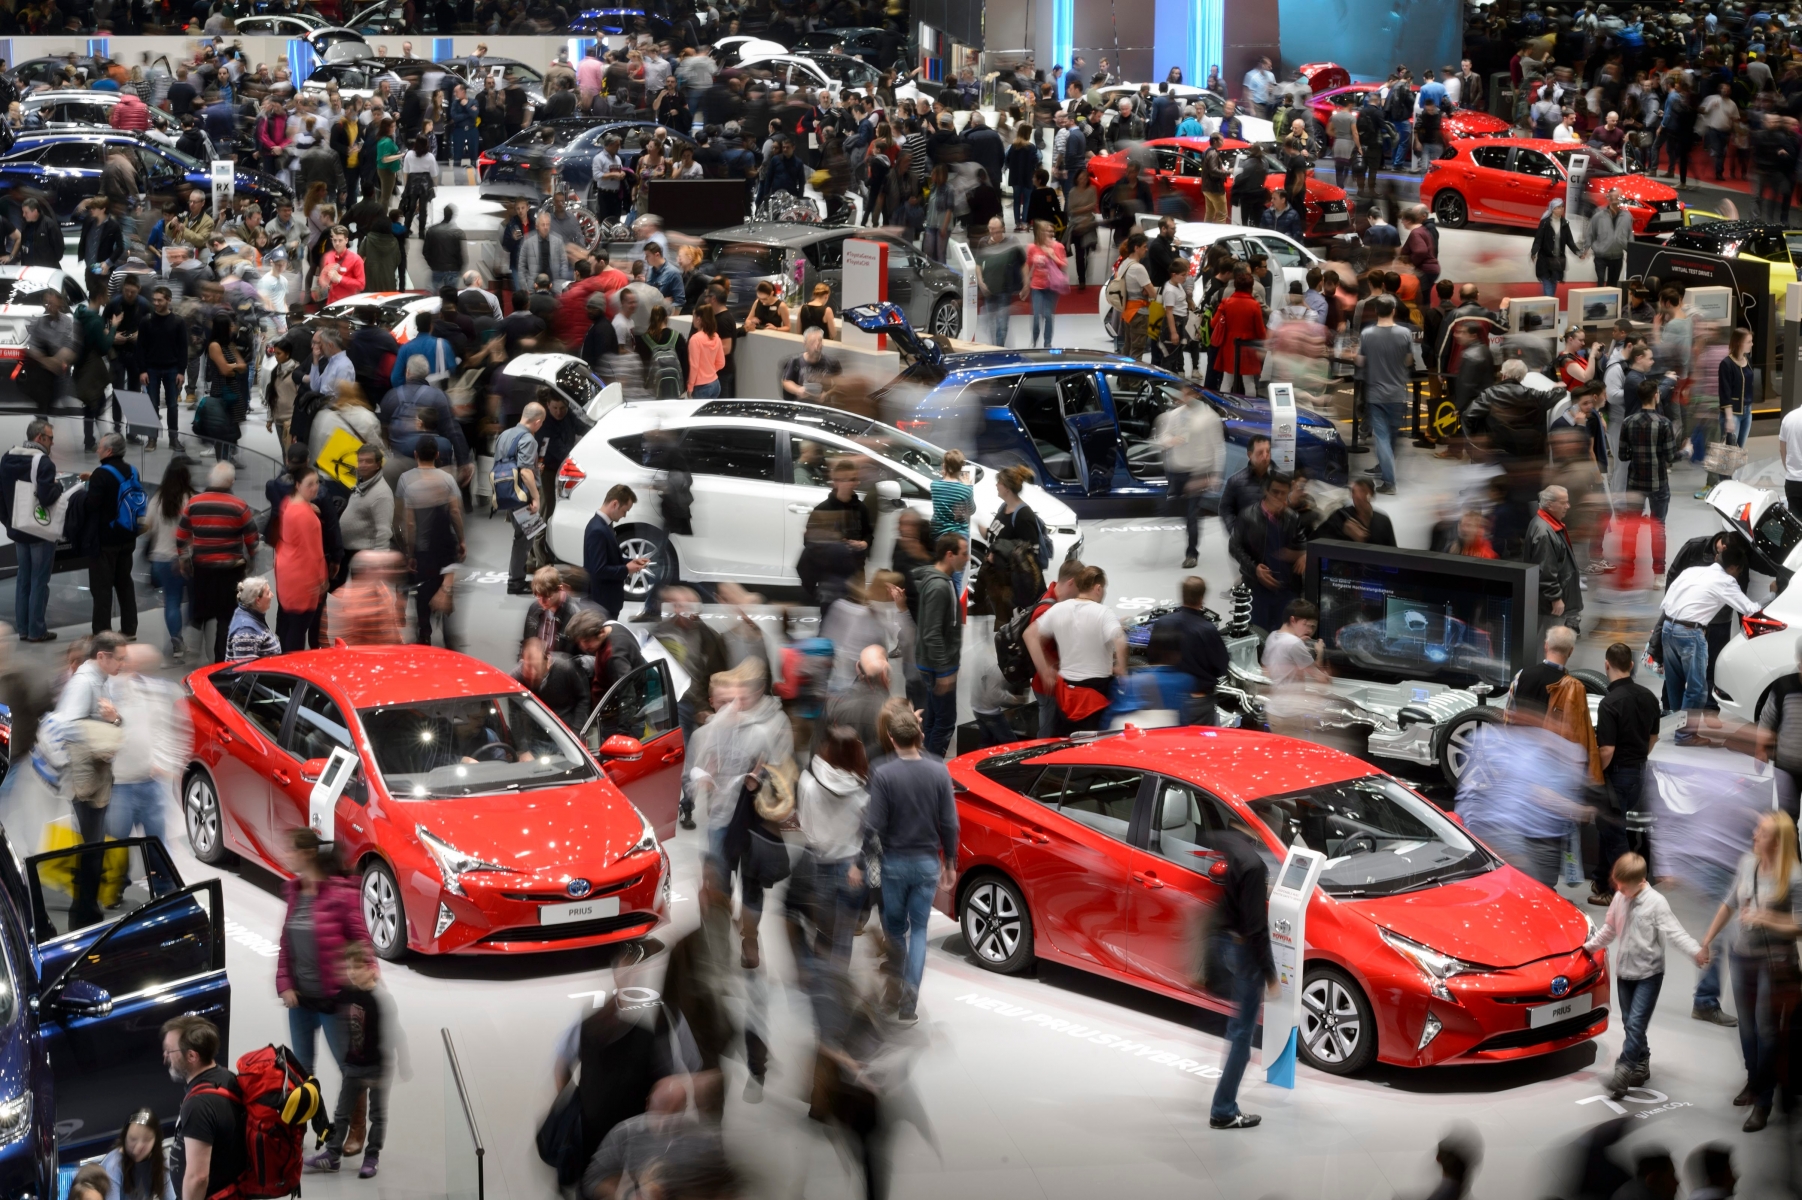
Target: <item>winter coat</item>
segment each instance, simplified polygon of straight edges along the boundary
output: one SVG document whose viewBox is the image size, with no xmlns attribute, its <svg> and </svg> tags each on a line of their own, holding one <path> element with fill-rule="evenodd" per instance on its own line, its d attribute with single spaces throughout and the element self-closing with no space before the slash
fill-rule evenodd
<svg viewBox="0 0 1802 1200">
<path fill-rule="evenodd" d="M 841 861 L 856 857 L 863 848 L 862 822 L 870 798 L 866 781 L 825 761 L 816 755 L 798 780 L 797 811 L 808 850 L 823 861 Z"/>
<path fill-rule="evenodd" d="M 1577 254 L 1580 250 L 1568 218 L 1561 220 L 1558 232 L 1554 233 L 1550 216 L 1542 218 L 1534 235 L 1529 254 L 1534 263 L 1537 278 L 1562 281 L 1566 268 L 1566 253 Z"/>
<path fill-rule="evenodd" d="M 1251 293 L 1235 291 L 1227 296 L 1216 309 L 1213 327 L 1212 345 L 1219 351 L 1218 360 L 1225 372 L 1256 376 L 1261 371 L 1262 359 L 1260 351 L 1253 343 L 1260 343 L 1268 336 L 1262 308 Z"/>
<path fill-rule="evenodd" d="M 322 998 L 334 998 L 342 988 L 340 968 L 344 945 L 353 942 L 367 942 L 370 936 L 362 916 L 357 883 L 351 879 L 333 877 L 320 882 L 314 895 L 313 914 L 314 936 Z M 276 988 L 278 993 L 295 989 L 295 973 L 287 927 L 301 893 L 301 881 L 291 878 L 282 885 L 287 906 L 278 953 Z"/>
<path fill-rule="evenodd" d="M 361 244 L 364 273 L 364 291 L 398 291 L 400 274 L 403 266 L 400 244 L 391 231 L 379 228 L 364 234 Z"/>
<path fill-rule="evenodd" d="M 768 694 L 747 705 L 735 704 L 718 713 L 697 731 L 693 753 L 687 759 L 689 776 L 698 807 L 704 807 L 709 831 L 726 829 L 735 813 L 745 776 L 762 764 L 788 763 L 793 757 L 793 731 L 779 700 Z"/>
<path fill-rule="evenodd" d="M 1550 614 L 1553 604 L 1561 599 L 1564 603 L 1563 616 L 1568 618 L 1580 613 L 1583 607 L 1580 572 L 1567 534 L 1552 527 L 1543 515 L 1536 515 L 1528 526 L 1525 537 L 1524 559 L 1539 566 L 1539 609 L 1542 614 Z"/>
</svg>

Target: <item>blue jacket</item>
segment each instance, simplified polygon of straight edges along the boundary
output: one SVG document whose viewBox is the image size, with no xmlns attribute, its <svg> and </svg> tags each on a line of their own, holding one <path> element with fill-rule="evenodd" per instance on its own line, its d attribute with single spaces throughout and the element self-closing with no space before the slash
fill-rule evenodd
<svg viewBox="0 0 1802 1200">
<path fill-rule="evenodd" d="M 626 560 L 622 551 L 614 527 L 598 512 L 588 523 L 585 529 L 582 566 L 589 579 L 589 598 L 604 608 L 610 618 L 618 619 L 625 602 Z"/>
<path fill-rule="evenodd" d="M 379 415 L 395 455 L 412 458 L 421 433 L 415 416 L 420 409 L 431 408 L 438 412 L 437 435 L 441 450 L 447 442 L 457 465 L 464 465 L 470 461 L 470 450 L 461 425 L 455 418 L 448 398 L 442 390 L 428 383 L 405 383 L 390 390 L 380 404 Z"/>
<path fill-rule="evenodd" d="M 666 261 L 661 267 L 654 270 L 647 270 L 645 278 L 646 282 L 657 289 L 669 303 L 672 313 L 682 308 L 685 303 L 685 286 L 680 272 Z"/>
<path fill-rule="evenodd" d="M 409 358 L 423 356 L 434 371 L 441 361 L 446 372 L 454 372 L 458 364 L 456 353 L 447 341 L 434 335 L 425 335 L 411 340 L 397 351 L 391 373 L 390 386 L 399 387 L 406 382 L 405 365 Z M 438 353 L 438 347 L 442 347 L 442 357 Z"/>
</svg>

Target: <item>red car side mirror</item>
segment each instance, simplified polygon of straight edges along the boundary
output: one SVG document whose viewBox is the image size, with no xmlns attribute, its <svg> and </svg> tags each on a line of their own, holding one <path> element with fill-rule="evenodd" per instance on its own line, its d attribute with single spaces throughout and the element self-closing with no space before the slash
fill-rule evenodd
<svg viewBox="0 0 1802 1200">
<path fill-rule="evenodd" d="M 635 761 L 641 758 L 643 753 L 643 745 L 638 739 L 622 734 L 614 734 L 605 739 L 597 751 L 603 757 L 627 761 Z"/>
<path fill-rule="evenodd" d="M 300 768 L 300 774 L 303 781 L 310 782 L 317 782 L 324 772 L 329 760 L 325 758 L 314 758 L 305 761 Z"/>
</svg>

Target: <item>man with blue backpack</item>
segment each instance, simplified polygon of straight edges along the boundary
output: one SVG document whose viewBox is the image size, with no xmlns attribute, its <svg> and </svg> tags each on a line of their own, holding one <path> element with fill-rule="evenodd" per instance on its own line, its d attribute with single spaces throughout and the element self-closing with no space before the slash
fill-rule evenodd
<svg viewBox="0 0 1802 1200">
<path fill-rule="evenodd" d="M 125 460 L 126 442 L 122 433 L 108 432 L 98 439 L 99 466 L 88 476 L 84 519 L 78 548 L 88 553 L 93 633 L 111 630 L 113 601 L 116 593 L 121 610 L 120 631 L 128 640 L 136 637 L 138 612 L 132 575 L 133 552 L 148 506 L 147 494 L 136 472 Z"/>
</svg>

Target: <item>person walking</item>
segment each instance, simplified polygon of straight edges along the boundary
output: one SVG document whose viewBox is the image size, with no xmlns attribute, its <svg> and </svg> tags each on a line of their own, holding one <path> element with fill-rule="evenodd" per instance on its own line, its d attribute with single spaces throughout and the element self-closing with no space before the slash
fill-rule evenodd
<svg viewBox="0 0 1802 1200">
<path fill-rule="evenodd" d="M 1026 251 L 1027 280 L 1032 316 L 1029 347 L 1042 344 L 1046 349 L 1053 349 L 1053 344 L 1057 297 L 1069 291 L 1068 258 L 1064 248 L 1055 238 L 1051 222 L 1044 220 L 1036 220 L 1032 223 L 1033 241 Z"/>
<path fill-rule="evenodd" d="M 1565 523 L 1571 506 L 1567 489 L 1553 484 L 1540 492 L 1538 510 L 1528 526 L 1525 537 L 1525 559 L 1538 565 L 1540 621 L 1542 625 L 1561 624 L 1580 632 L 1583 606 L 1582 574 Z"/>
<path fill-rule="evenodd" d="M 1377 321 L 1361 331 L 1356 364 L 1364 371 L 1365 397 L 1370 420 L 1370 432 L 1382 481 L 1377 492 L 1391 495 L 1396 493 L 1395 445 L 1406 417 L 1414 352 L 1413 335 L 1396 324 L 1397 303 L 1393 295 L 1378 295 L 1371 304 Z"/>
<path fill-rule="evenodd" d="M 48 593 L 57 542 L 64 531 L 63 492 L 51 454 L 55 432 L 49 420 L 39 417 L 28 423 L 25 442 L 0 456 L 0 502 L 6 506 L 5 529 L 16 550 L 15 601 L 14 623 L 23 642 L 38 643 L 52 640 L 56 635 L 47 628 Z"/>
<path fill-rule="evenodd" d="M 292 877 L 282 884 L 286 911 L 282 925 L 276 969 L 276 991 L 288 1014 L 289 1046 L 305 1073 L 314 1074 L 318 1035 L 322 1032 L 333 1059 L 343 1066 L 344 1032 L 335 1001 L 343 985 L 342 954 L 346 945 L 369 941 L 356 881 L 343 873 L 331 846 L 310 828 L 298 828 L 288 835 L 285 858 Z"/>
<path fill-rule="evenodd" d="M 1350 96 L 1342 95 L 1334 98 L 1334 109 L 1328 120 L 1328 136 L 1334 165 L 1335 185 L 1344 191 L 1352 174 L 1358 158 L 1362 153 L 1357 115 L 1350 106 Z"/>
<path fill-rule="evenodd" d="M 392 1000 L 380 984 L 375 952 L 366 940 L 345 941 L 340 950 L 342 983 L 333 998 L 340 1027 L 342 1080 L 327 1143 L 319 1153 L 305 1159 L 308 1170 L 338 1172 L 344 1155 L 364 1154 L 357 1176 L 365 1180 L 378 1175 L 380 1154 L 385 1144 L 388 1101 L 401 1029 L 393 1011 Z M 366 1125 L 356 1119 L 366 1111 Z"/>
<path fill-rule="evenodd" d="M 797 809 L 805 852 L 789 889 L 790 908 L 806 915 L 817 935 L 798 939 L 814 977 L 808 986 L 819 1004 L 822 986 L 832 981 L 817 976 L 823 970 L 831 977 L 840 976 L 849 966 L 857 922 L 868 907 L 865 820 L 869 802 L 869 766 L 865 749 L 854 727 L 824 723 L 818 747 L 800 776 L 797 789 Z"/>
<path fill-rule="evenodd" d="M 1709 947 L 1730 921 L 1738 917 L 1738 931 L 1732 946 L 1731 969 L 1747 1083 L 1733 1103 L 1752 1108 L 1742 1128 L 1749 1133 L 1765 1128 L 1786 1049 L 1782 1041 L 1795 1001 L 1794 992 L 1798 975 L 1797 939 L 1802 933 L 1802 866 L 1798 865 L 1796 826 L 1786 812 L 1763 815 L 1754 831 L 1751 851 L 1741 858 L 1731 889 L 1718 908 L 1701 943 Z"/>
<path fill-rule="evenodd" d="M 1556 296 L 1558 287 L 1564 278 L 1567 266 L 1567 254 L 1575 254 L 1579 259 L 1588 257 L 1589 251 L 1580 247 L 1566 218 L 1564 200 L 1555 197 L 1550 202 L 1536 229 L 1528 254 L 1544 296 Z"/>
<path fill-rule="evenodd" d="M 1234 272 L 1231 291 L 1216 307 L 1212 329 L 1206 387 L 1255 396 L 1262 367 L 1262 354 L 1259 348 L 1268 336 L 1263 309 L 1255 294 L 1255 282 L 1249 268 L 1239 267 Z"/>
<path fill-rule="evenodd" d="M 1055 696 L 1058 710 L 1055 736 L 1064 736 L 1072 732 L 1100 730 L 1104 714 L 1115 694 L 1117 680 L 1127 675 L 1125 634 L 1114 611 L 1104 606 L 1107 578 L 1101 567 L 1087 566 L 1074 580 L 1075 596 L 1057 603 L 1027 626 L 1024 639 L 1044 693 Z M 1055 662 L 1045 653 L 1047 640 L 1056 646 Z"/>
<path fill-rule="evenodd" d="M 1218 484 L 1224 461 L 1224 427 L 1218 414 L 1193 389 L 1181 389 L 1178 404 L 1160 414 L 1154 426 L 1154 440 L 1162 448 L 1170 499 L 1182 508 L 1185 532 L 1184 570 L 1194 568 L 1198 560 L 1199 530 L 1203 504 Z"/>
<path fill-rule="evenodd" d="M 403 547 L 414 592 L 416 622 L 415 643 L 431 645 L 434 612 L 439 615 L 445 647 L 456 648 L 450 615 L 454 601 L 455 568 L 466 556 L 465 529 L 460 490 L 453 476 L 437 467 L 437 438 L 421 438 L 415 448 L 416 467 L 402 474 L 394 490 L 400 521 Z"/>
<path fill-rule="evenodd" d="M 248 505 L 232 493 L 236 470 L 229 462 L 218 462 L 209 471 L 207 490 L 196 494 L 184 508 L 176 528 L 176 542 L 183 574 L 192 584 L 189 619 L 203 637 L 207 622 L 216 622 L 211 663 L 225 660 L 229 629 L 238 602 L 238 589 L 257 550 L 258 535 L 254 516 Z"/>
<path fill-rule="evenodd" d="M 1218 1130 L 1255 1128 L 1261 1121 L 1260 1115 L 1243 1112 L 1238 1103 L 1238 1093 L 1248 1061 L 1263 998 L 1277 996 L 1277 977 L 1269 935 L 1268 872 L 1263 856 L 1266 848 L 1237 823 L 1208 834 L 1209 848 L 1217 852 L 1225 864 L 1211 936 L 1217 940 L 1224 973 L 1219 986 L 1234 1007 L 1226 1029 L 1227 1051 L 1210 1107 L 1209 1126 Z"/>
<path fill-rule="evenodd" d="M 284 653 L 318 647 L 321 612 L 329 581 L 321 519 L 318 512 L 319 474 L 309 468 L 296 476 L 291 494 L 278 499 L 278 515 L 270 524 L 268 539 L 274 548 L 277 597 L 280 604 L 276 629 Z"/>
<path fill-rule="evenodd" d="M 168 1173 L 177 1200 L 203 1200 L 233 1190 L 248 1161 L 243 1112 L 245 1102 L 233 1071 L 215 1062 L 222 1044 L 218 1028 L 206 1018 L 190 1014 L 171 1019 L 162 1026 L 162 1056 L 164 1068 L 185 1090 L 171 1142 Z"/>
<path fill-rule="evenodd" d="M 1264 630 L 1279 628 L 1287 605 L 1295 596 L 1295 588 L 1305 560 L 1306 540 L 1299 516 L 1289 505 L 1292 478 L 1288 474 L 1271 469 L 1264 476 L 1262 501 L 1241 511 L 1228 536 L 1228 552 L 1240 569 L 1241 580 L 1252 590 L 1252 622 Z"/>
<path fill-rule="evenodd" d="M 1623 195 L 1617 187 L 1607 193 L 1606 204 L 1588 218 L 1587 238 L 1589 253 L 1593 256 L 1598 287 L 1619 286 L 1627 247 L 1634 241 L 1633 216 L 1623 207 Z"/>
<path fill-rule="evenodd" d="M 1625 1037 L 1607 1091 L 1617 1102 L 1631 1089 L 1644 1086 L 1650 1080 L 1649 1049 L 1646 1034 L 1663 982 L 1667 942 L 1704 967 L 1710 956 L 1706 949 L 1686 932 L 1671 910 L 1668 900 L 1647 881 L 1647 861 L 1638 854 L 1624 853 L 1612 866 L 1615 893 L 1602 923 L 1584 943 L 1583 951 L 1592 957 L 1596 951 L 1616 946 L 1608 961 Z"/>
<path fill-rule="evenodd" d="M 117 840 L 131 837 L 133 830 L 141 828 L 145 835 L 162 839 L 165 834 L 165 812 L 177 782 L 190 761 L 191 727 L 186 704 L 175 686 L 155 676 L 162 658 L 155 648 L 144 643 L 121 647 L 121 670 L 107 681 L 106 692 L 127 733 L 112 761 L 112 789 L 106 812 L 106 836 Z"/>
<path fill-rule="evenodd" d="M 1597 710 L 1595 729 L 1599 755 L 1613 813 L 1604 813 L 1598 820 L 1598 854 L 1589 903 L 1607 904 L 1613 890 L 1611 872 L 1615 861 L 1630 850 L 1649 861 L 1650 841 L 1645 770 L 1649 755 L 1659 736 L 1660 706 L 1657 696 L 1633 679 L 1634 654 L 1628 645 L 1617 642 L 1606 648 L 1604 662 L 1608 684 Z"/>
<path fill-rule="evenodd" d="M 928 690 L 924 734 L 926 752 L 942 758 L 950 746 L 956 723 L 957 679 L 961 661 L 963 633 L 954 578 L 962 573 L 969 560 L 968 538 L 961 532 L 945 532 L 935 540 L 933 563 L 919 568 L 913 578 L 919 593 L 916 658 Z"/>
<path fill-rule="evenodd" d="M 1682 454 L 1672 422 L 1659 409 L 1659 383 L 1657 379 L 1640 378 L 1636 386 L 1636 407 L 1622 423 L 1619 440 L 1619 458 L 1626 463 L 1626 486 L 1628 491 L 1643 497 L 1652 519 L 1651 542 L 1653 575 L 1661 578 L 1665 573 L 1666 532 L 1665 521 L 1670 505 L 1669 467 Z M 1649 354 L 1642 346 L 1630 357 L 1630 364 L 1642 364 Z M 1631 374 L 1622 387 L 1633 386 Z M 1795 427 L 1802 434 L 1802 423 Z M 1802 470 L 1802 458 L 1797 467 Z"/>
<path fill-rule="evenodd" d="M 896 753 L 871 772 L 865 826 L 882 847 L 882 921 L 889 944 L 889 972 L 899 976 L 893 996 L 897 1017 L 904 1025 L 916 1023 L 919 991 L 925 964 L 927 928 L 936 891 L 953 887 L 957 876 L 958 820 L 950 775 L 943 762 L 922 752 L 923 732 L 911 710 L 903 709 L 892 716 L 887 729 Z"/>
<path fill-rule="evenodd" d="M 139 512 L 146 507 L 143 489 L 134 468 L 126 461 L 126 439 L 116 431 L 104 434 L 98 440 L 99 465 L 88 477 L 85 527 L 77 534 L 77 546 L 88 551 L 93 633 L 112 629 L 112 613 L 115 594 L 120 608 L 120 628 L 128 640 L 136 637 L 138 612 L 131 563 L 138 534 Z"/>
<path fill-rule="evenodd" d="M 1459 781 L 1456 803 L 1463 824 L 1515 868 L 1549 889 L 1556 889 L 1568 843 L 1578 820 L 1587 820 L 1593 812 L 1578 801 L 1588 783 L 1588 761 L 1582 747 L 1530 720 L 1480 727 L 1473 736 L 1470 762 Z M 1552 632 L 1569 637 L 1569 630 L 1557 629 Z"/>
</svg>

